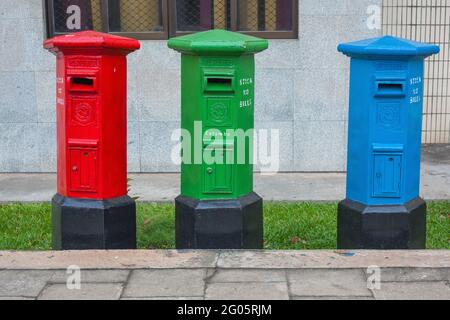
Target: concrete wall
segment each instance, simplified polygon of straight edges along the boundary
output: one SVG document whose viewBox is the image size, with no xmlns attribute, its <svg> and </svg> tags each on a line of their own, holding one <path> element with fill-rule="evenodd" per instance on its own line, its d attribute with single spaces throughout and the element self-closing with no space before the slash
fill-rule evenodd
<svg viewBox="0 0 450 320">
<path fill-rule="evenodd" d="M 366 10 L 369 5 L 381 5 L 381 0 L 299 0 L 299 40 L 270 40 L 270 49 L 257 56 L 256 95 L 256 128 L 280 128 L 281 171 L 345 171 L 348 81 L 348 59 L 335 51 L 339 42 L 355 40 L 379 35 L 380 30 L 369 30 L 366 24 L 367 17 Z M 42 48 L 44 26 L 41 0 L 0 0 L 0 13 L 1 46 L 0 55 L 0 172 L 55 172 L 55 58 Z M 129 134 L 128 151 L 130 172 L 177 172 L 179 167 L 171 163 L 170 152 L 173 144 L 170 140 L 172 130 L 179 127 L 180 114 L 179 110 L 180 70 L 179 55 L 166 47 L 166 41 L 142 41 L 142 50 L 129 56 L 129 95 L 128 100 Z"/>
</svg>

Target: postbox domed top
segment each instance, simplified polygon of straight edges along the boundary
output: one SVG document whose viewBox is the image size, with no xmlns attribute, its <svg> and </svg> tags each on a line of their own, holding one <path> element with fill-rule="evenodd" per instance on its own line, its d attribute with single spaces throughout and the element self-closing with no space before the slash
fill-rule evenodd
<svg viewBox="0 0 450 320">
<path fill-rule="evenodd" d="M 168 47 L 183 53 L 189 53 L 201 55 L 239 55 L 255 53 L 262 51 L 268 48 L 268 41 L 264 39 L 259 38 L 239 33 L 218 29 L 182 36 L 173 38 L 168 41 Z"/>
<path fill-rule="evenodd" d="M 140 48 L 140 44 L 137 40 L 129 38 L 112 35 L 93 31 L 81 31 L 83 32 L 74 33 L 55 37 L 44 42 L 44 48 L 51 51 L 55 51 L 67 49 L 91 48 L 116 49 L 120 51 L 131 52 Z"/>
<path fill-rule="evenodd" d="M 387 56 L 392 57 L 402 57 L 406 58 L 417 57 L 426 57 L 440 52 L 440 48 L 436 45 L 423 43 L 395 37 L 391 36 L 384 36 L 382 37 L 375 38 L 359 41 L 340 44 L 338 47 L 338 51 L 350 57 L 361 57 L 359 58 L 368 57 L 366 58 Z"/>
</svg>

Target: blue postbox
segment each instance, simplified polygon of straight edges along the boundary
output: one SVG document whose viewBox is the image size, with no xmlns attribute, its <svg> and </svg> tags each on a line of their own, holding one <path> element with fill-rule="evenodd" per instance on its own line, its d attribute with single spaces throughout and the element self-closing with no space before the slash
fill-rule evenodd
<svg viewBox="0 0 450 320">
<path fill-rule="evenodd" d="M 350 97 L 348 129 L 348 147 L 346 199 L 339 204 L 338 215 L 338 248 L 347 249 L 416 249 L 425 248 L 426 226 L 426 203 L 419 196 L 422 113 L 424 61 L 426 57 L 440 52 L 438 46 L 387 36 L 378 38 L 340 44 L 337 50 L 351 58 L 350 77 Z"/>
</svg>

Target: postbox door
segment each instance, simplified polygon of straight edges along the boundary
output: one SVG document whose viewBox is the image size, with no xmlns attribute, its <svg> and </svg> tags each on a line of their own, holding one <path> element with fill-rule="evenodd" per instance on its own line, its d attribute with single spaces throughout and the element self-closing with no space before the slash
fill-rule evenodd
<svg viewBox="0 0 450 320">
<path fill-rule="evenodd" d="M 373 197 L 384 197 L 393 198 L 400 197 L 401 183 L 402 160 L 402 156 L 399 154 L 392 153 L 394 154 L 374 154 L 374 176 Z"/>
<path fill-rule="evenodd" d="M 90 148 L 70 148 L 70 185 L 71 191 L 78 192 L 97 192 L 97 150 Z"/>
<path fill-rule="evenodd" d="M 231 159 L 233 155 L 233 148 L 221 147 L 220 148 L 216 148 L 210 153 L 215 157 L 219 157 L 224 160 L 220 163 L 208 164 L 203 164 L 204 186 L 204 193 L 209 194 L 229 194 L 233 192 L 233 164 L 227 163 L 227 159 Z"/>
</svg>

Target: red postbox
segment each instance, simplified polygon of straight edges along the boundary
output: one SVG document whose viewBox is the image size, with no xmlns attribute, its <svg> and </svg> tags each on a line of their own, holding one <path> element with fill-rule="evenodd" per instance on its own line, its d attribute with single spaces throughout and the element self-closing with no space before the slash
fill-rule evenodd
<svg viewBox="0 0 450 320">
<path fill-rule="evenodd" d="M 127 194 L 127 115 L 126 104 L 127 66 L 126 55 L 140 48 L 138 40 L 89 31 L 55 37 L 44 42 L 44 47 L 56 55 L 57 59 L 56 77 L 57 87 L 57 156 L 58 160 L 57 193 L 52 201 L 53 237 L 53 249 L 122 249 L 136 247 L 135 203 Z"/>
</svg>

